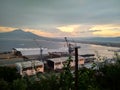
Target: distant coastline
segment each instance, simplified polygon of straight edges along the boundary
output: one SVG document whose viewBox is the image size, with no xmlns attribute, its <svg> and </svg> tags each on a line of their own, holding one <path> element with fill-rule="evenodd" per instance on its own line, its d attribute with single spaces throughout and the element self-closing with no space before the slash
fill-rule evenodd
<svg viewBox="0 0 120 90">
<path fill-rule="evenodd" d="M 79 43 L 90 44 L 92 44 L 99 45 L 112 47 L 120 47 L 120 43 L 116 43 L 108 42 L 94 42 L 84 41 L 86 42 L 82 41 L 77 42 Z"/>
<path fill-rule="evenodd" d="M 34 41 L 30 39 L 6 39 L 0 38 L 0 52 L 9 51 L 13 48 L 29 48 L 34 47 L 32 48 L 37 47 L 38 47 Z M 37 43 L 43 47 L 52 48 L 52 49 L 56 48 L 56 49 L 60 47 L 65 47 L 63 46 L 67 43 L 63 40 L 65 39 L 57 40 L 41 40 L 37 39 Z M 113 42 L 103 42 L 97 41 L 99 42 L 95 41 L 84 41 L 74 40 L 76 41 L 72 43 L 90 44 L 97 45 L 98 45 L 110 47 L 116 47 L 120 48 L 120 43 L 118 42 L 119 43 Z M 71 40 L 68 41 L 73 42 Z"/>
<path fill-rule="evenodd" d="M 29 32 L 25 32 L 22 30 L 15 30 L 15 31 L 3 33 L 0 33 L 0 52 L 6 51 L 10 51 L 13 48 L 29 48 L 34 47 L 32 48 L 37 47 L 44 47 L 52 49 L 56 49 L 62 47 L 64 47 L 66 44 L 64 37 L 60 38 L 51 38 L 39 36 Z M 120 45 L 120 37 L 93 37 L 95 38 L 88 37 L 84 38 L 80 37 L 74 38 L 72 36 L 72 40 L 71 38 L 68 38 L 68 42 L 78 43 L 85 44 L 91 44 L 98 45 L 113 47 L 118 47 L 119 49 Z"/>
</svg>

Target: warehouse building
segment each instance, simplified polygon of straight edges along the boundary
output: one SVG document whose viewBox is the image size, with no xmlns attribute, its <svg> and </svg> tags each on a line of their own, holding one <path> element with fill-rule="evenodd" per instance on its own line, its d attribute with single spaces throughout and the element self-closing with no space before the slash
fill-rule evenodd
<svg viewBox="0 0 120 90">
<path fill-rule="evenodd" d="M 18 73 L 21 73 L 19 74 L 23 76 L 23 77 L 27 75 L 28 76 L 34 75 L 38 73 L 41 73 L 42 72 L 43 74 L 44 70 L 44 64 L 41 62 L 37 60 L 34 60 L 32 61 L 21 62 L 15 63 L 15 64 L 18 71 Z"/>
<path fill-rule="evenodd" d="M 51 69 L 56 70 L 61 69 L 65 66 L 63 65 L 66 64 L 68 59 L 68 57 L 63 57 L 59 58 L 55 58 L 47 60 L 47 64 Z M 79 57 L 78 61 L 78 65 L 83 65 L 84 63 L 84 58 L 83 57 Z M 70 59 L 70 65 L 71 67 L 75 67 L 75 57 L 72 57 L 71 61 Z"/>
</svg>

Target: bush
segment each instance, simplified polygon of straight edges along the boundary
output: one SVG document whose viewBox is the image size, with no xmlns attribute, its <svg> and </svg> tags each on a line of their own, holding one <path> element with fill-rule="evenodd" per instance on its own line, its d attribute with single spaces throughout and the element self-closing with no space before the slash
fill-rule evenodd
<svg viewBox="0 0 120 90">
<path fill-rule="evenodd" d="M 17 72 L 16 68 L 12 67 L 0 67 L 0 78 L 5 80 L 6 81 L 11 82 L 16 79 L 19 78 L 20 78 L 20 76 Z"/>
<path fill-rule="evenodd" d="M 8 82 L 2 79 L 0 79 L 0 90 L 9 90 L 9 86 Z"/>
</svg>

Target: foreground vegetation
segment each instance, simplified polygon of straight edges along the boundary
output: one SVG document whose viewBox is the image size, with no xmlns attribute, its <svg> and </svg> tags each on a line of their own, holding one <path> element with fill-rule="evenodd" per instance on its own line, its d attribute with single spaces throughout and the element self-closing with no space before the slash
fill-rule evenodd
<svg viewBox="0 0 120 90">
<path fill-rule="evenodd" d="M 14 68 L 10 67 L 0 67 L 0 90 L 57 90 L 75 90 L 74 83 L 75 85 L 74 78 L 74 73 L 71 72 L 71 69 L 69 63 L 69 59 L 68 62 L 63 69 L 64 70 L 60 73 L 56 73 L 58 74 L 52 72 L 48 73 L 40 74 L 42 73 L 35 75 L 37 76 L 29 76 L 24 77 L 24 78 L 20 76 L 20 75 L 16 73 L 18 71 Z M 78 86 L 79 90 L 120 90 L 120 58 L 118 57 L 116 57 L 117 61 L 115 64 L 102 64 L 97 70 L 95 69 L 80 68 L 78 72 L 79 76 L 78 74 Z"/>
</svg>

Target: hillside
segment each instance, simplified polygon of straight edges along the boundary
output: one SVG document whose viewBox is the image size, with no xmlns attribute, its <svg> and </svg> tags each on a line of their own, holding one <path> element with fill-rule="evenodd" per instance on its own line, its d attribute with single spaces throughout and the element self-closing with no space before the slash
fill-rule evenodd
<svg viewBox="0 0 120 90">
<path fill-rule="evenodd" d="M 39 36 L 30 32 L 26 32 L 21 29 L 18 29 L 10 32 L 0 33 L 0 39 L 6 39 L 15 40 L 13 39 L 18 40 L 19 40 L 23 39 L 21 40 L 26 39 L 24 40 L 28 39 L 31 40 L 35 39 L 40 40 L 55 41 L 59 41 L 57 42 L 62 41 L 64 40 L 57 38 L 51 38 L 47 37 Z"/>
<path fill-rule="evenodd" d="M 59 47 L 59 43 L 55 43 L 58 42 L 60 42 L 61 39 L 51 38 L 39 36 L 34 34 L 30 32 L 23 32 L 25 31 L 18 29 L 20 30 L 15 30 L 11 32 L 1 33 L 0 34 L 0 52 L 4 52 L 9 51 L 13 48 L 31 48 L 42 46 L 42 47 L 53 48 L 57 48 Z"/>
<path fill-rule="evenodd" d="M 39 38 L 46 39 L 44 37 L 40 36 L 38 36 L 30 32 L 24 32 L 23 30 L 19 29 L 9 32 L 4 33 L 0 33 L 0 38 L 4 38 L 8 39 L 6 38 L 11 39 L 41 39 Z"/>
</svg>

